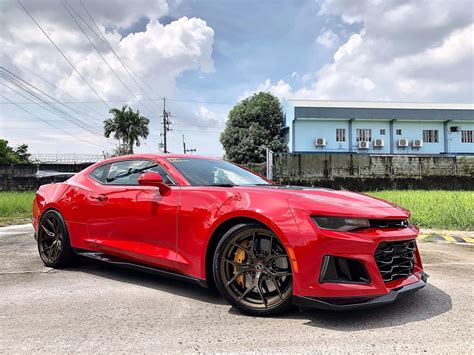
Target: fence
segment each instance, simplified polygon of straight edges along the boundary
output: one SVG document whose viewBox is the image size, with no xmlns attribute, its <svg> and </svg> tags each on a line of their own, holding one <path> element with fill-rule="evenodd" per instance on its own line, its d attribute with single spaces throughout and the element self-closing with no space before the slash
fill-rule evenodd
<svg viewBox="0 0 474 355">
<path fill-rule="evenodd" d="M 63 181 L 69 177 L 71 173 L 75 173 L 80 171 L 90 165 L 92 163 L 68 164 L 48 164 L 44 163 L 42 164 L 0 164 L 0 191 L 6 191 L 11 190 L 15 191 L 26 190 L 34 190 L 43 184 L 58 181 Z M 40 174 L 37 172 L 43 172 Z"/>
<path fill-rule="evenodd" d="M 107 158 L 107 155 L 82 154 L 61 154 L 36 154 L 32 155 L 30 160 L 36 163 L 43 163 L 66 164 L 70 164 L 93 163 Z"/>
<path fill-rule="evenodd" d="M 402 156 L 342 154 L 287 154 L 273 154 L 272 164 L 247 164 L 248 167 L 264 175 L 268 166 L 272 167 L 273 180 L 278 183 L 285 184 L 329 187 L 339 189 L 343 188 L 358 191 L 395 188 L 404 189 L 410 188 L 419 189 L 455 189 L 474 190 L 474 156 Z M 82 170 L 92 163 L 68 164 L 43 164 L 0 164 L 0 190 L 21 190 L 36 189 L 39 185 L 55 181 L 61 181 L 66 179 L 69 175 L 53 174 L 38 174 L 38 171 L 45 172 L 73 173 Z"/>
<path fill-rule="evenodd" d="M 390 188 L 423 188 L 474 189 L 474 156 L 413 156 L 338 154 L 287 154 L 275 154 L 273 158 L 273 174 L 274 180 L 280 183 L 302 185 L 318 185 L 339 188 L 349 188 L 355 190 L 360 190 Z"/>
</svg>

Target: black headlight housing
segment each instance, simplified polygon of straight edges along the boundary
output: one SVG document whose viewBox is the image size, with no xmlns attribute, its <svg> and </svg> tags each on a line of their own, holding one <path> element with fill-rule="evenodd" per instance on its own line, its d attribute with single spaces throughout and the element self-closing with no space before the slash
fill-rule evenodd
<svg viewBox="0 0 474 355">
<path fill-rule="evenodd" d="M 328 230 L 341 231 L 353 231 L 361 229 L 369 228 L 370 224 L 369 220 L 364 218 L 341 217 L 329 216 L 312 216 L 313 221 L 316 223 L 319 228 Z"/>
</svg>

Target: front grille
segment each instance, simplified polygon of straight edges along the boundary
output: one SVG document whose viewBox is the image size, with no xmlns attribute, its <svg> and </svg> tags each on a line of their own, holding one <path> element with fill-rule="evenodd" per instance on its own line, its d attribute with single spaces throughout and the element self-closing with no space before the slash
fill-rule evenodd
<svg viewBox="0 0 474 355">
<path fill-rule="evenodd" d="M 369 221 L 371 229 L 372 228 L 405 228 L 409 225 L 407 220 L 402 220 L 382 219 L 370 219 Z"/>
<path fill-rule="evenodd" d="M 380 273 L 384 281 L 387 282 L 406 277 L 413 273 L 414 260 L 416 248 L 415 240 L 409 240 L 407 241 L 384 242 L 379 245 L 375 252 L 374 257 Z"/>
</svg>

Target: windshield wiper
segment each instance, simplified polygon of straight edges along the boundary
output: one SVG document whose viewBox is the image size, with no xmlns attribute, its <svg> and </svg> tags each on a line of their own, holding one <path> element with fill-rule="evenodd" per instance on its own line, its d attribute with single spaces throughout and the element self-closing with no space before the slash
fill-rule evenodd
<svg viewBox="0 0 474 355">
<path fill-rule="evenodd" d="M 158 164 L 154 164 L 143 168 L 138 169 L 134 169 L 130 168 L 128 171 L 121 173 L 120 173 L 115 176 L 111 178 L 107 178 L 106 180 L 107 182 L 111 182 L 120 178 L 126 177 L 133 174 L 139 173 L 152 168 L 158 166 Z"/>
</svg>

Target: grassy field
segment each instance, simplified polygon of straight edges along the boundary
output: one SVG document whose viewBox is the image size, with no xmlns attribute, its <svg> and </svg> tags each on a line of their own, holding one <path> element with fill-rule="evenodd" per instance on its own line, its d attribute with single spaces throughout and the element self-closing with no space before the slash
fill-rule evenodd
<svg viewBox="0 0 474 355">
<path fill-rule="evenodd" d="M 31 218 L 32 214 L 32 202 L 34 198 L 35 193 L 31 191 L 25 192 L 0 192 L 0 225 L 4 225 L 18 223 L 27 223 L 29 218 Z"/>
<path fill-rule="evenodd" d="M 439 191 L 417 190 L 385 190 L 387 191 L 367 192 L 367 194 L 371 195 L 391 201 L 411 211 L 412 215 L 411 220 L 420 227 L 440 229 L 461 230 L 474 230 L 474 192 L 470 191 Z M 27 218 L 31 218 L 31 207 L 34 196 L 34 192 L 0 192 L 0 225 L 19 223 L 27 223 Z"/>
<path fill-rule="evenodd" d="M 458 230 L 474 230 L 474 192 L 470 191 L 452 191 L 430 190 L 385 190 L 387 191 L 367 192 L 367 194 L 390 201 L 407 209 L 412 212 L 411 221 L 420 227 L 439 229 Z"/>
</svg>

